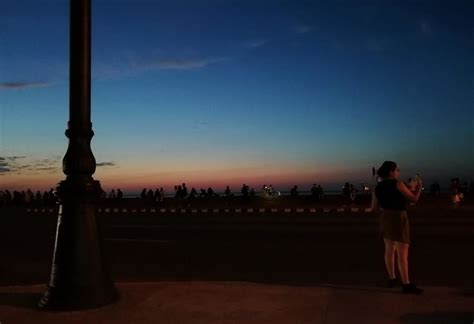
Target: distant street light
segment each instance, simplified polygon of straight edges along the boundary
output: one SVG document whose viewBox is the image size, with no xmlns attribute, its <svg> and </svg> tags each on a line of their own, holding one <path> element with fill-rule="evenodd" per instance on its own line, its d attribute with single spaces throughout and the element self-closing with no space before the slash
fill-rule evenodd
<svg viewBox="0 0 474 324">
<path fill-rule="evenodd" d="M 59 211 L 51 275 L 47 290 L 37 305 L 42 309 L 75 309 L 96 307 L 110 303 L 117 298 L 117 292 L 108 272 L 102 248 L 101 226 L 97 217 L 97 202 L 102 191 L 99 181 L 94 180 L 92 176 L 96 168 L 96 162 L 91 149 L 90 143 L 94 134 L 92 130 L 90 101 L 91 77 L 91 0 L 70 0 L 70 69 L 69 120 L 66 135 L 69 139 L 68 149 L 63 159 L 63 171 L 66 175 L 66 179 L 58 184 L 57 191 L 59 202 Z"/>
</svg>

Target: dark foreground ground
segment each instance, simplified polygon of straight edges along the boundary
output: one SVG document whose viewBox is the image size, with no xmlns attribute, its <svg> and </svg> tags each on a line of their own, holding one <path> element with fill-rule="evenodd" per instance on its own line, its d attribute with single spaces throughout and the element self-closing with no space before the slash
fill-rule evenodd
<svg viewBox="0 0 474 324">
<path fill-rule="evenodd" d="M 325 284 L 352 284 L 374 286 L 377 281 L 385 279 L 383 256 L 383 243 L 377 232 L 377 216 L 363 210 L 369 205 L 361 204 L 356 209 L 334 210 L 323 204 L 305 206 L 305 210 L 297 212 L 293 209 L 284 213 L 285 205 L 271 202 L 277 211 L 268 210 L 257 214 L 257 204 L 253 213 L 238 212 L 232 209 L 215 213 L 204 213 L 199 210 L 182 212 L 178 209 L 172 212 L 168 209 L 164 211 L 132 201 L 127 203 L 127 210 L 110 203 L 101 206 L 102 212 L 100 216 L 105 225 L 105 246 L 114 280 L 122 282 L 141 282 L 178 280 L 241 281 L 302 286 Z M 470 203 L 455 211 L 446 201 L 426 201 L 410 208 L 409 215 L 412 227 L 411 266 L 412 279 L 420 285 L 463 287 L 473 287 L 474 259 L 474 208 Z M 43 284 L 48 281 L 52 256 L 57 213 L 44 209 L 11 208 L 0 208 L 0 285 L 6 286 L 30 284 Z M 332 202 L 330 207 L 342 207 L 341 202 Z M 319 207 L 315 212 L 309 213 L 308 207 Z"/>
</svg>

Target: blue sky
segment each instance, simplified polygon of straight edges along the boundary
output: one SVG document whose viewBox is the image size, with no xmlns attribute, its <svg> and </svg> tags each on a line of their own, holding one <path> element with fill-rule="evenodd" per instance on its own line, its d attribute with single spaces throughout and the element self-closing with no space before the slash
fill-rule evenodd
<svg viewBox="0 0 474 324">
<path fill-rule="evenodd" d="M 446 181 L 452 176 L 460 176 L 468 180 L 474 179 L 474 136 L 473 132 L 474 72 L 474 3 L 470 1 L 260 1 L 130 1 L 93 0 L 93 81 L 92 116 L 94 127 L 93 151 L 100 166 L 95 176 L 105 187 L 122 186 L 130 188 L 188 182 L 196 186 L 274 183 L 282 188 L 296 183 L 305 186 L 315 182 L 337 187 L 341 181 L 370 181 L 370 169 L 388 159 L 398 161 L 406 178 L 419 171 L 429 181 Z M 0 3 L 0 143 L 1 151 L 0 170 L 2 186 L 51 186 L 62 179 L 61 159 L 68 145 L 64 133 L 68 117 L 68 1 L 56 0 L 41 1 L 21 0 Z"/>
</svg>

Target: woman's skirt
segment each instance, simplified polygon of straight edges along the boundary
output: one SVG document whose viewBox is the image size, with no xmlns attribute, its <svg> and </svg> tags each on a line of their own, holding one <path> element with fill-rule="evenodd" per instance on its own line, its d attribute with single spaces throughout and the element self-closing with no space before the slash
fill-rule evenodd
<svg viewBox="0 0 474 324">
<path fill-rule="evenodd" d="M 380 227 L 381 235 L 385 238 L 393 241 L 410 244 L 410 231 L 408 217 L 406 210 L 388 210 L 386 209 L 381 211 L 380 218 Z"/>
</svg>

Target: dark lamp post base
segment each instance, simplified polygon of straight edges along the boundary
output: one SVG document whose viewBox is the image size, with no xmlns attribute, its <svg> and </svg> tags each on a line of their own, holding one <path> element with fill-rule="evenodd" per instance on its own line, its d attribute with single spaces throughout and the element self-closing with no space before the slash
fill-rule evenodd
<svg viewBox="0 0 474 324">
<path fill-rule="evenodd" d="M 85 288 L 81 291 L 79 290 L 72 292 L 73 288 L 63 288 L 62 291 L 59 289 L 54 287 L 48 286 L 48 290 L 43 295 L 38 303 L 38 307 L 40 310 L 61 311 L 68 311 L 98 308 L 112 303 L 118 300 L 119 298 L 118 294 L 113 287 L 103 287 L 102 291 L 92 293 L 90 289 Z"/>
<path fill-rule="evenodd" d="M 102 190 L 99 181 L 94 180 L 90 177 L 75 178 L 69 177 L 58 185 L 57 192 L 60 206 L 58 218 L 52 269 L 48 289 L 38 303 L 39 309 L 66 310 L 97 307 L 111 303 L 118 298 L 114 284 L 110 278 L 102 247 L 102 225 L 100 220 L 97 216 L 97 204 Z"/>
</svg>

